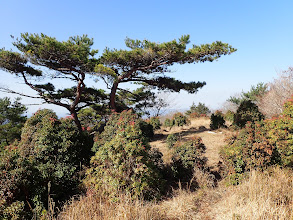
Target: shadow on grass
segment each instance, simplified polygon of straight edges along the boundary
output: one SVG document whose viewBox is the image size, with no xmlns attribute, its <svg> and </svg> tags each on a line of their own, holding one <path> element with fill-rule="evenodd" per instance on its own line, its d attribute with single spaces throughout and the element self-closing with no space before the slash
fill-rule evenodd
<svg viewBox="0 0 293 220">
<path fill-rule="evenodd" d="M 192 134 L 196 134 L 201 133 L 206 131 L 210 131 L 210 129 L 208 129 L 204 126 L 200 126 L 199 128 L 195 128 L 193 127 L 188 129 L 184 129 L 181 131 L 180 131 L 172 133 L 178 135 L 181 139 L 181 140 L 185 141 L 189 139 L 184 136 L 187 136 Z M 164 143 L 166 139 L 168 135 L 169 134 L 155 134 L 153 139 L 150 141 L 164 141 Z"/>
</svg>

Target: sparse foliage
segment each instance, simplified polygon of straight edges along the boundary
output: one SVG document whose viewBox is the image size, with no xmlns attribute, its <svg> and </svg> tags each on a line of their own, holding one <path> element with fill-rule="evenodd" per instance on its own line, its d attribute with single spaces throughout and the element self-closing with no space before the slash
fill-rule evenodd
<svg viewBox="0 0 293 220">
<path fill-rule="evenodd" d="M 268 92 L 260 99 L 259 100 L 258 105 L 261 112 L 268 118 L 279 115 L 283 112 L 283 104 L 290 98 L 293 93 L 293 67 L 291 67 L 287 70 L 282 72 L 277 79 L 276 79 L 272 82 L 268 84 Z"/>
</svg>

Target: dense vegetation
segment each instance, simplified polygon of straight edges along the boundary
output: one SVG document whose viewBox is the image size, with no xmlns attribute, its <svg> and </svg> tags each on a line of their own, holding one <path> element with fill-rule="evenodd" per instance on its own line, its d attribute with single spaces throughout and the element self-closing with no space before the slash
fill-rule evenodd
<svg viewBox="0 0 293 220">
<path fill-rule="evenodd" d="M 14 44 L 19 52 L 0 50 L 0 68 L 22 78 L 25 84 L 36 92 L 37 97 L 9 90 L 5 90 L 15 94 L 41 99 L 46 102 L 66 108 L 71 115 L 65 118 L 58 118 L 54 112 L 47 109 L 40 110 L 28 119 L 24 114 L 27 108 L 17 99 L 13 102 L 8 98 L 0 99 L 0 219 L 43 219 L 56 217 L 51 213 L 55 210 L 61 210 L 64 204 L 74 196 L 83 194 L 99 199 L 100 204 L 120 204 L 125 197 L 132 203 L 150 201 L 161 201 L 172 195 L 172 189 L 183 187 L 196 191 L 201 184 L 211 187 L 217 181 L 224 179 L 233 184 L 239 184 L 251 171 L 263 172 L 266 177 L 271 178 L 264 173 L 275 166 L 293 171 L 293 98 L 286 101 L 282 107 L 277 110 L 263 103 L 277 92 L 282 80 L 271 84 L 260 83 L 247 92 L 242 92 L 240 96 L 230 97 L 229 102 L 235 104 L 236 108 L 225 111 L 214 111 L 210 116 L 211 110 L 203 103 L 193 104 L 185 114 L 178 112 L 167 118 L 162 125 L 158 112 L 165 105 L 153 89 L 177 92 L 183 90 L 194 94 L 205 82 L 185 82 L 166 76 L 173 64 L 182 64 L 212 61 L 237 51 L 229 45 L 218 41 L 211 44 L 194 45 L 188 51 L 189 35 L 183 36 L 179 39 L 164 43 L 126 39 L 127 50 L 106 49 L 98 59 L 96 50 L 91 49 L 94 41 L 85 35 L 81 37 L 72 37 L 67 41 L 60 42 L 54 38 L 41 34 L 23 34 Z M 216 135 L 225 131 L 232 133 L 221 153 L 223 164 L 217 168 L 207 165 L 207 160 L 204 156 L 206 148 L 202 139 L 194 134 L 203 130 Z M 85 79 L 89 76 L 105 82 L 110 91 L 87 87 Z M 169 162 L 163 161 L 163 154 L 149 143 L 153 138 L 163 141 L 169 154 Z M 61 78 L 70 81 L 72 87 L 60 89 L 53 81 Z M 131 92 L 121 88 L 121 84 L 134 82 L 139 87 Z M 192 127 L 192 121 L 201 119 L 208 120 L 206 127 Z M 37 84 L 28 81 L 34 79 L 39 82 L 49 76 L 53 83 L 44 82 Z M 155 117 L 151 117 L 149 108 L 157 108 Z M 281 98 L 275 97 L 274 103 L 279 104 Z M 189 125 L 190 131 L 185 130 Z M 195 179 L 197 183 L 194 188 Z"/>
<path fill-rule="evenodd" d="M 293 150 L 292 146 L 293 140 L 293 100 L 291 99 L 284 104 L 284 110 L 283 114 L 273 118 L 255 122 L 248 122 L 245 127 L 239 131 L 239 133 L 229 138 L 227 146 L 223 150 L 222 155 L 231 173 L 234 173 L 235 177 L 238 178 L 245 172 L 255 169 L 265 169 L 270 166 L 275 165 L 279 165 L 283 167 L 293 167 Z"/>
<path fill-rule="evenodd" d="M 39 217 L 46 214 L 49 200 L 51 198 L 56 202 L 56 206 L 60 207 L 62 203 L 78 192 L 83 166 L 89 165 L 89 161 L 91 154 L 90 149 L 92 144 L 89 136 L 85 133 L 80 133 L 74 123 L 72 118 L 58 119 L 55 113 L 50 110 L 40 110 L 27 120 L 23 128 L 20 141 L 4 147 L 0 155 L 0 198 L 1 202 L 0 215 L 2 219 L 19 218 L 21 219 L 26 218 Z"/>
</svg>

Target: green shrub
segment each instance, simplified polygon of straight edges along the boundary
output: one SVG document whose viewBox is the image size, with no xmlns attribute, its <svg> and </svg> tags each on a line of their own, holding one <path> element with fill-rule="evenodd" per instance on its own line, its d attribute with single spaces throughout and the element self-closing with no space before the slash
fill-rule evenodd
<svg viewBox="0 0 293 220">
<path fill-rule="evenodd" d="M 272 146 L 276 149 L 276 153 L 279 157 L 276 160 L 280 165 L 285 166 L 293 167 L 293 100 L 291 99 L 284 104 L 284 109 L 283 114 L 278 117 L 273 118 L 265 121 L 265 134 L 271 146 Z"/>
<path fill-rule="evenodd" d="M 245 100 L 241 102 L 234 116 L 234 119 L 233 124 L 241 128 L 243 128 L 248 121 L 252 122 L 264 120 L 264 115 L 259 111 L 258 106 L 251 101 L 249 100 Z"/>
<path fill-rule="evenodd" d="M 213 130 L 221 128 L 225 128 L 226 127 L 224 117 L 222 113 L 223 112 L 217 111 L 211 115 L 211 119 L 210 128 Z"/>
<path fill-rule="evenodd" d="M 149 122 L 153 127 L 154 130 L 156 130 L 160 129 L 162 124 L 161 123 L 159 117 L 151 117 L 149 121 Z"/>
<path fill-rule="evenodd" d="M 224 115 L 224 119 L 227 121 L 233 122 L 234 120 L 234 115 L 235 113 L 230 110 L 228 110 Z"/>
<path fill-rule="evenodd" d="M 167 127 L 171 128 L 173 125 L 173 121 L 171 119 L 167 118 L 166 120 L 165 118 L 164 125 L 166 127 Z"/>
<path fill-rule="evenodd" d="M 142 119 L 139 123 L 140 128 L 142 132 L 142 134 L 149 142 L 154 136 L 154 132 L 153 125 L 152 125 L 149 123 L 143 120 Z"/>
<path fill-rule="evenodd" d="M 55 203 L 56 207 L 60 208 L 62 203 L 78 192 L 78 186 L 80 183 L 80 173 L 82 165 L 88 165 L 90 157 L 91 139 L 86 133 L 80 134 L 71 118 L 59 120 L 54 112 L 48 110 L 41 110 L 26 121 L 23 129 L 20 142 L 6 147 L 1 151 L 0 158 L 0 199 L 1 203 L 0 214 L 0 218 L 11 218 L 18 215 L 19 219 L 31 219 L 33 215 L 38 216 L 45 213 L 48 206 L 48 193 Z"/>
<path fill-rule="evenodd" d="M 222 149 L 221 154 L 228 168 L 230 173 L 241 174 L 252 169 L 265 169 L 272 165 L 278 165 L 282 166 L 293 167 L 293 100 L 290 100 L 284 104 L 284 110 L 283 114 L 277 117 L 259 122 L 248 122 L 245 127 L 236 135 L 230 138 L 227 146 Z"/>
<path fill-rule="evenodd" d="M 190 123 L 186 116 L 185 116 L 181 113 L 175 113 L 172 119 L 172 125 L 175 126 L 181 126 L 188 125 Z"/>
<path fill-rule="evenodd" d="M 252 169 L 259 168 L 263 169 L 271 165 L 276 163 L 278 156 L 276 153 L 274 146 L 270 145 L 269 140 L 265 137 L 264 132 L 264 125 L 260 122 L 252 123 L 248 122 L 245 128 L 240 131 L 235 137 L 231 138 L 227 146 L 223 150 L 221 154 L 229 167 L 230 173 L 243 173 Z"/>
<path fill-rule="evenodd" d="M 178 141 L 179 136 L 176 134 L 169 134 L 166 139 L 166 142 L 169 149 L 173 148 L 174 144 Z"/>
<path fill-rule="evenodd" d="M 159 164 L 162 164 L 161 159 L 162 154 L 154 153 L 152 150 L 146 139 L 143 135 L 139 125 L 140 123 L 138 116 L 129 111 L 123 111 L 121 114 L 115 113 L 111 115 L 103 133 L 95 138 L 95 149 L 97 149 L 95 156 L 92 157 L 91 162 L 91 167 L 87 172 L 87 176 L 85 183 L 88 188 L 96 190 L 98 192 L 114 198 L 122 191 L 131 194 L 133 198 L 142 197 L 149 199 L 160 196 L 161 191 L 161 187 L 164 182 L 161 178 L 161 176 Z"/>
<path fill-rule="evenodd" d="M 192 178 L 194 167 L 203 168 L 205 164 L 206 160 L 203 156 L 204 150 L 205 152 L 205 147 L 200 137 L 193 137 L 192 139 L 182 144 L 179 143 L 174 146 L 174 150 L 172 158 L 172 164 L 171 168 L 173 172 L 174 176 L 177 181 L 179 180 L 183 182 L 187 182 Z"/>
</svg>

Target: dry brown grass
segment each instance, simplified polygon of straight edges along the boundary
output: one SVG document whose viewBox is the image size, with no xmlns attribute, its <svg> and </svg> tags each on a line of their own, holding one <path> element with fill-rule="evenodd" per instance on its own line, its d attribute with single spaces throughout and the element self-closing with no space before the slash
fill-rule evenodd
<svg viewBox="0 0 293 220">
<path fill-rule="evenodd" d="M 273 168 L 263 173 L 254 171 L 250 173 L 250 175 L 248 179 L 238 186 L 230 187 L 224 195 L 220 202 L 214 205 L 212 209 L 215 219 L 235 219 L 272 220 L 270 219 L 288 220 L 293 219 L 293 174 L 292 170 L 283 170 L 279 168 Z"/>
<path fill-rule="evenodd" d="M 76 200 L 65 206 L 63 212 L 59 214 L 58 220 L 133 220 L 172 220 L 176 220 L 199 219 L 197 214 L 200 209 L 200 200 L 204 197 L 202 193 L 188 191 L 188 190 L 179 189 L 174 192 L 174 197 L 159 203 L 152 202 L 145 202 L 138 200 L 132 200 L 127 196 L 121 196 L 119 202 L 112 202 L 93 196 L 80 197 L 78 201 Z"/>
<path fill-rule="evenodd" d="M 100 220 L 104 219 L 115 220 L 125 220 L 132 219 L 147 220 L 151 219 L 156 220 L 162 219 L 171 220 L 176 220 L 199 219 L 198 214 L 201 209 L 202 200 L 206 198 L 206 193 L 202 192 L 191 192 L 190 190 L 179 187 L 179 189 L 173 191 L 173 195 L 171 198 L 158 202 L 147 202 L 137 199 L 133 199 L 129 196 L 121 194 L 119 198 L 117 198 L 118 203 L 95 195 L 82 196 L 77 200 L 73 200 L 65 206 L 63 210 L 58 216 L 58 220 L 84 220 L 89 219 Z M 200 170 L 195 170 L 193 181 L 196 181 L 203 190 L 212 189 L 213 185 L 213 180 L 210 175 Z"/>
<path fill-rule="evenodd" d="M 120 198 L 117 198 L 119 202 L 114 202 L 98 196 L 90 195 L 88 196 L 82 196 L 77 200 L 73 200 L 69 205 L 65 206 L 63 212 L 59 215 L 58 219 L 61 220 L 119 220 L 133 219 L 144 220 L 152 219 L 157 220 L 162 219 L 166 219 L 163 213 L 160 212 L 156 203 L 147 203 L 140 200 L 132 200 L 131 197 L 125 195 L 121 195 Z"/>
<path fill-rule="evenodd" d="M 226 187 L 223 183 L 218 187 L 204 187 L 195 192 L 179 188 L 179 189 L 173 192 L 173 197 L 158 203 L 152 202 L 145 202 L 138 200 L 132 200 L 130 197 L 123 195 L 119 198 L 119 202 L 113 202 L 93 196 L 81 197 L 79 201 L 74 201 L 65 207 L 58 219 L 63 220 L 77 220 L 89 219 L 100 220 L 104 219 L 117 220 L 135 219 L 144 220 L 151 219 L 156 220 L 161 219 L 172 220 L 203 219 L 207 220 L 218 219 L 224 220 L 228 219 L 259 220 L 270 220 L 274 219 L 287 220 L 293 219 L 293 170 L 283 170 L 279 168 L 273 168 L 268 171 L 262 172 L 252 171 L 248 179 L 238 186 L 234 186 Z M 207 186 L 210 180 L 204 173 L 194 173 L 197 177 L 201 175 L 206 177 L 200 177 L 201 181 Z"/>
</svg>

